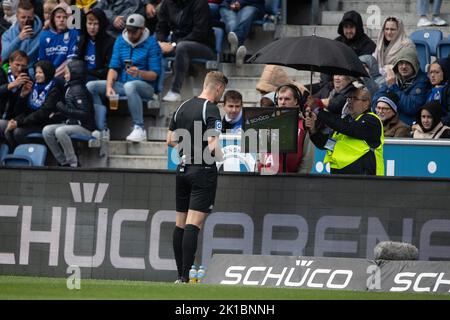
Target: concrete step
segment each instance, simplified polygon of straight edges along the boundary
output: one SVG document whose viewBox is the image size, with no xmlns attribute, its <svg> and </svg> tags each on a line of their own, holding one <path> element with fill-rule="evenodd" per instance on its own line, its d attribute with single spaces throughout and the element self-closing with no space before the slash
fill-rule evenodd
<svg viewBox="0 0 450 320">
<path fill-rule="evenodd" d="M 416 13 L 416 0 L 399 0 L 393 1 L 389 0 L 373 1 L 347 0 L 344 1 L 341 1 L 342 5 L 341 9 L 344 11 L 355 10 L 361 13 L 366 12 L 368 7 L 374 5 L 378 6 L 381 12 L 387 13 L 391 12 Z M 441 8 L 441 13 L 450 13 L 450 1 L 443 1 Z"/>
<path fill-rule="evenodd" d="M 166 141 L 167 133 L 167 129 L 169 125 L 169 123 L 168 122 L 165 126 L 159 127 L 152 127 L 148 128 L 148 140 L 153 141 Z"/>
<path fill-rule="evenodd" d="M 109 155 L 142 155 L 163 156 L 167 156 L 167 146 L 165 142 L 161 142 L 149 141 L 139 143 L 135 143 L 124 141 L 109 141 Z"/>
<path fill-rule="evenodd" d="M 113 168 L 141 169 L 167 169 L 167 156 L 148 156 L 126 155 L 111 155 L 108 160 L 108 167 Z"/>
<path fill-rule="evenodd" d="M 417 13 L 413 12 L 381 12 L 379 23 L 374 25 L 374 23 L 378 23 L 373 19 L 373 13 L 361 13 L 364 25 L 368 27 L 373 28 L 380 29 L 382 24 L 387 16 L 397 16 L 401 18 L 405 26 L 416 27 L 418 19 Z M 321 25 L 333 25 L 338 26 L 343 17 L 344 13 L 343 11 L 323 11 L 322 14 Z M 442 18 L 449 22 L 450 22 L 450 13 L 446 13 L 441 15 Z"/>
</svg>

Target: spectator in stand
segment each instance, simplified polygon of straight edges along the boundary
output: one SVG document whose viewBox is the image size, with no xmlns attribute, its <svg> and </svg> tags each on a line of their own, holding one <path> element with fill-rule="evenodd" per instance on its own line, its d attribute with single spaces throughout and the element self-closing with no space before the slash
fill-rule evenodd
<svg viewBox="0 0 450 320">
<path fill-rule="evenodd" d="M 347 102 L 348 95 L 356 88 L 353 84 L 354 79 L 352 77 L 344 75 L 333 75 L 333 83 L 331 91 L 330 90 L 328 94 L 329 87 L 323 87 L 319 92 L 314 95 L 314 104 L 323 108 L 327 108 L 331 112 L 338 115 L 341 115 L 344 107 Z M 307 104 L 311 107 L 312 100 L 308 98 L 308 102 Z"/>
<path fill-rule="evenodd" d="M 429 12 L 429 0 L 417 0 L 416 5 L 417 9 L 417 13 L 420 17 L 417 24 L 417 27 L 426 27 L 434 25 L 435 26 L 444 26 L 448 23 L 440 17 L 440 11 L 442 3 L 442 0 L 433 0 L 433 17 L 431 21 L 426 17 Z"/>
<path fill-rule="evenodd" d="M 364 31 L 364 27 L 361 15 L 357 12 L 352 10 L 344 13 L 343 17 L 338 27 L 338 32 L 339 36 L 335 40 L 339 41 L 345 44 L 351 48 L 355 52 L 357 56 L 366 55 L 371 55 L 375 51 L 376 45 L 367 35 Z M 327 74 L 322 73 L 319 86 L 319 90 L 325 86 L 329 86 L 329 84 L 332 80 L 332 76 Z M 317 90 L 313 91 L 316 93 Z"/>
<path fill-rule="evenodd" d="M 273 107 L 275 106 L 274 95 L 275 97 L 275 92 L 271 92 L 264 94 L 261 98 L 259 103 L 260 105 L 260 107 Z"/>
<path fill-rule="evenodd" d="M 405 46 L 398 54 L 392 72 L 389 68 L 386 80 L 386 84 L 381 86 L 375 95 L 372 102 L 372 108 L 375 112 L 376 102 L 380 96 L 384 95 L 388 92 L 394 92 L 399 98 L 399 102 L 397 105 L 400 119 L 408 125 L 411 125 L 414 120 L 419 108 L 425 103 L 431 86 L 427 76 L 420 68 L 416 50 Z"/>
<path fill-rule="evenodd" d="M 262 168 L 269 168 L 269 170 L 278 170 L 278 173 L 284 172 L 305 173 L 310 173 L 314 160 L 314 149 L 311 143 L 304 126 L 302 113 L 300 112 L 298 127 L 297 146 L 297 153 L 286 153 L 286 171 L 283 167 L 283 161 L 284 155 L 280 154 L 274 157 L 274 155 L 269 153 L 261 155 L 260 167 L 259 170 L 266 170 Z M 298 108 L 302 109 L 310 92 L 301 93 L 299 89 L 294 84 L 281 85 L 276 91 L 275 96 L 276 107 Z M 274 162 L 278 160 L 278 167 L 274 166 Z"/>
<path fill-rule="evenodd" d="M 74 150 L 70 135 L 75 134 L 90 135 L 95 128 L 95 114 L 93 104 L 92 97 L 86 87 L 87 68 L 84 62 L 80 60 L 74 59 L 67 64 L 64 71 L 64 76 L 66 83 L 66 91 L 64 95 L 64 101 L 60 101 L 56 104 L 57 112 L 49 116 L 54 121 L 62 120 L 57 124 L 51 124 L 44 127 L 43 132 L 44 139 L 54 157 L 61 166 L 76 167 L 80 166 L 79 162 Z"/>
<path fill-rule="evenodd" d="M 364 27 L 361 15 L 357 12 L 352 10 L 344 13 L 343 17 L 338 27 L 338 34 L 341 35 L 337 37 L 336 40 L 344 43 L 353 49 L 354 52 L 359 56 L 364 55 L 371 54 L 375 51 L 376 45 L 374 41 L 370 39 L 364 31 Z"/>
<path fill-rule="evenodd" d="M 225 29 L 227 33 L 227 38 L 230 45 L 231 54 L 236 54 L 236 66 L 240 67 L 243 65 L 247 50 L 244 43 L 247 38 L 254 20 L 262 19 L 265 13 L 265 0 L 223 0 L 220 6 L 220 13 L 222 21 L 225 23 Z"/>
<path fill-rule="evenodd" d="M 88 71 L 87 81 L 102 80 L 106 80 L 108 69 L 108 65 L 111 58 L 115 39 L 106 33 L 108 21 L 104 12 L 98 8 L 94 8 L 86 14 L 86 28 L 80 38 L 78 57 L 86 63 Z"/>
<path fill-rule="evenodd" d="M 33 68 L 34 63 L 38 60 L 39 44 L 42 28 L 42 23 L 39 17 L 35 16 L 34 12 L 34 8 L 32 4 L 29 0 L 20 0 L 17 10 L 17 23 L 11 26 L 2 36 L 2 50 L 1 55 L 2 61 L 7 61 L 11 53 L 17 50 L 21 50 L 27 53 L 28 58 L 29 68 Z"/>
<path fill-rule="evenodd" d="M 441 122 L 442 112 L 442 107 L 438 101 L 432 101 L 427 103 L 419 109 L 417 116 L 417 121 L 412 127 L 412 137 L 416 139 L 435 139 L 450 138 L 450 127 L 446 126 Z"/>
<path fill-rule="evenodd" d="M 243 106 L 242 95 L 238 91 L 230 90 L 225 93 L 224 98 L 224 104 L 223 108 L 225 112 L 225 114 L 222 120 L 222 133 L 239 134 L 242 130 L 242 110 Z"/>
<path fill-rule="evenodd" d="M 225 29 L 225 25 L 221 20 L 219 8 L 220 8 L 220 5 L 223 0 L 208 0 L 208 4 L 210 9 L 210 17 L 212 21 L 212 23 L 211 21 L 213 27 L 219 27 L 223 29 Z"/>
<path fill-rule="evenodd" d="M 383 123 L 385 137 L 410 137 L 411 128 L 399 119 L 399 116 L 397 112 L 397 108 L 398 98 L 396 94 L 390 92 L 385 95 L 381 96 L 377 99 L 376 109 L 376 113 Z"/>
<path fill-rule="evenodd" d="M 370 92 L 373 96 L 378 90 L 380 86 L 385 83 L 385 79 L 379 72 L 379 67 L 377 62 L 375 58 L 371 55 L 363 55 L 359 57 L 360 61 L 362 62 L 366 70 L 370 77 L 361 77 L 360 80 L 364 85 Z"/>
<path fill-rule="evenodd" d="M 159 9 L 158 7 L 161 2 L 161 0 L 142 0 L 145 5 L 145 9 L 146 27 L 150 32 L 150 34 L 154 34 L 154 33 L 156 29 L 157 21 L 157 12 Z"/>
<path fill-rule="evenodd" d="M 0 137 L 4 139 L 4 133 L 10 119 L 13 119 L 21 113 L 21 105 L 17 103 L 23 87 L 26 86 L 32 85 L 32 81 L 29 76 L 27 71 L 28 65 L 28 56 L 24 51 L 16 50 L 9 56 L 9 65 L 6 71 L 2 68 L 0 68 Z"/>
<path fill-rule="evenodd" d="M 66 3 L 62 2 L 54 8 L 51 14 L 50 21 L 50 30 L 45 30 L 40 37 L 39 60 L 47 60 L 52 62 L 56 69 L 55 74 L 56 77 L 62 77 L 65 73 L 65 67 L 69 61 L 69 60 L 77 57 L 77 47 L 79 39 L 79 30 L 75 28 L 69 29 L 67 23 L 68 18 L 72 12 L 70 8 Z"/>
<path fill-rule="evenodd" d="M 450 88 L 449 84 L 450 76 L 450 62 L 449 58 L 444 58 L 437 60 L 430 65 L 429 74 L 428 74 L 432 88 L 427 98 L 427 102 L 436 100 L 440 102 L 442 109 L 443 113 L 441 121 L 446 125 L 450 126 Z"/>
<path fill-rule="evenodd" d="M 36 132 L 41 132 L 44 126 L 53 122 L 50 118 L 51 114 L 57 111 L 56 106 L 57 102 L 63 99 L 62 89 L 56 83 L 53 79 L 54 75 L 55 69 L 52 63 L 48 61 L 42 60 L 35 64 L 35 80 L 34 84 L 30 83 L 26 83 L 22 88 L 16 103 L 18 105 L 17 109 L 23 110 L 20 114 L 9 121 L 5 131 L 5 136 L 11 149 L 14 149 L 17 145 L 29 142 L 26 137 L 29 133 Z"/>
<path fill-rule="evenodd" d="M 12 25 L 17 21 L 17 18 L 16 13 L 19 2 L 19 0 L 3 0 L 2 2 L 2 6 L 4 15 L 3 18 Z"/>
<path fill-rule="evenodd" d="M 87 84 L 88 90 L 92 93 L 95 104 L 102 104 L 101 96 L 109 97 L 116 94 L 122 95 L 126 95 L 128 107 L 132 118 L 133 126 L 132 132 L 127 136 L 126 140 L 134 142 L 139 142 L 147 140 L 147 134 L 144 127 L 143 110 L 143 99 L 152 99 L 157 80 L 161 73 L 161 50 L 154 36 L 150 36 L 149 30 L 145 28 L 145 18 L 139 14 L 131 14 L 126 21 L 126 27 L 121 36 L 118 37 L 115 42 L 107 76 L 107 80 L 92 81 Z M 131 60 L 129 65 L 125 63 L 127 59 Z"/>
<path fill-rule="evenodd" d="M 353 90 L 348 99 L 347 113 L 344 118 L 338 115 L 316 106 L 306 107 L 306 113 L 305 126 L 309 132 L 311 140 L 315 146 L 323 150 L 327 150 L 324 160 L 325 163 L 330 163 L 331 174 L 384 175 L 383 147 L 384 143 L 383 124 L 376 114 L 370 112 L 370 103 L 371 99 L 370 92 L 365 88 L 359 88 Z M 334 131 L 331 136 L 328 132 L 323 132 L 317 125 L 318 120 Z"/>
<path fill-rule="evenodd" d="M 51 13 L 58 4 L 58 1 L 56 0 L 45 0 L 43 7 L 44 23 L 43 28 L 44 30 L 48 30 L 50 27 L 50 21 Z"/>
<path fill-rule="evenodd" d="M 104 11 L 106 15 L 109 22 L 110 28 L 109 30 L 116 35 L 118 35 L 124 31 L 126 25 L 126 21 L 128 17 L 132 14 L 136 14 L 145 15 L 145 10 L 143 0 L 102 0 L 97 3 L 96 6 Z"/>
<path fill-rule="evenodd" d="M 158 21 L 156 29 L 156 35 L 164 55 L 174 55 L 175 57 L 172 83 L 170 89 L 163 98 L 164 101 L 174 102 L 181 101 L 181 97 L 180 93 L 185 76 L 189 68 L 190 60 L 194 58 L 198 58 L 215 59 L 215 54 L 213 49 L 215 46 L 215 36 L 210 22 L 208 5 L 206 1 L 198 0 L 164 0 L 161 4 L 158 16 Z"/>
<path fill-rule="evenodd" d="M 388 70 L 392 69 L 394 62 L 402 48 L 407 47 L 415 49 L 415 45 L 405 32 L 405 28 L 401 19 L 394 16 L 389 16 L 384 21 L 377 39 L 377 46 L 373 55 L 376 59 L 378 63 L 381 75 L 386 78 Z"/>
</svg>

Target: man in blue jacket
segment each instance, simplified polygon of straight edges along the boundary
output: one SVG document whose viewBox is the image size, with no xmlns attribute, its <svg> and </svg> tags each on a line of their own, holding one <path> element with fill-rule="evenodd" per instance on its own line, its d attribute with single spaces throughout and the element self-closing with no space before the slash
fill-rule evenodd
<svg viewBox="0 0 450 320">
<path fill-rule="evenodd" d="M 1 61 L 7 61 L 11 53 L 17 50 L 21 50 L 27 53 L 28 57 L 29 68 L 32 69 L 34 64 L 38 59 L 39 41 L 42 30 L 42 23 L 38 16 L 35 17 L 34 8 L 31 2 L 27 0 L 23 0 L 19 3 L 16 15 L 17 15 L 17 22 L 11 26 L 8 30 L 3 33 L 1 40 Z"/>
<path fill-rule="evenodd" d="M 375 111 L 378 98 L 390 92 L 394 93 L 399 97 L 398 112 L 400 119 L 410 126 L 415 120 L 419 108 L 425 104 L 428 94 L 431 89 L 431 85 L 427 76 L 420 68 L 416 50 L 406 47 L 399 52 L 396 60 L 395 60 L 393 69 L 388 71 L 386 79 L 386 84 L 382 85 L 375 94 L 372 100 L 372 110 Z"/>
<path fill-rule="evenodd" d="M 143 99 L 151 99 L 153 95 L 157 80 L 161 72 L 161 59 L 162 55 L 160 46 L 154 37 L 149 35 L 149 30 L 145 28 L 145 18 L 139 14 L 131 14 L 126 21 L 126 27 L 122 34 L 117 38 L 115 42 L 107 76 L 107 80 L 92 81 L 87 83 L 87 87 L 94 99 L 94 104 L 102 104 L 101 95 L 111 96 L 117 94 L 122 95 L 126 95 L 128 107 L 133 121 L 133 131 L 127 136 L 126 140 L 134 142 L 139 142 L 147 140 L 147 134 L 144 127 L 143 110 Z"/>
</svg>

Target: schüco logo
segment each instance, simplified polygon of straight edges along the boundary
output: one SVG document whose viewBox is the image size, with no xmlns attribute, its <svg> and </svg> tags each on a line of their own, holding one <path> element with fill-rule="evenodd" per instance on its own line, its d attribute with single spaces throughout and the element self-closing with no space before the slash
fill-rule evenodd
<svg viewBox="0 0 450 320">
<path fill-rule="evenodd" d="M 316 268 L 312 268 L 313 260 L 296 260 L 295 267 L 287 267 L 277 268 L 265 266 L 231 266 L 226 269 L 225 274 L 225 279 L 220 282 L 221 284 L 263 286 L 270 282 L 271 285 L 279 286 L 294 287 L 322 288 L 337 289 L 345 289 L 351 280 L 353 275 L 353 271 L 345 269 L 334 269 Z"/>
</svg>

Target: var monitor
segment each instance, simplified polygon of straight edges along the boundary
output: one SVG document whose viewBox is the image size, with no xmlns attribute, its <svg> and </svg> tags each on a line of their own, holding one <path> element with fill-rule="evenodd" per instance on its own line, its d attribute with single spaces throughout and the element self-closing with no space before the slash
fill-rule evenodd
<svg viewBox="0 0 450 320">
<path fill-rule="evenodd" d="M 276 151 L 275 143 L 279 153 L 286 153 L 297 152 L 297 142 L 299 115 L 299 108 L 265 107 L 243 107 L 243 128 L 241 142 L 241 149 L 246 153 L 271 152 Z"/>
</svg>

